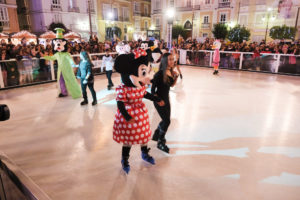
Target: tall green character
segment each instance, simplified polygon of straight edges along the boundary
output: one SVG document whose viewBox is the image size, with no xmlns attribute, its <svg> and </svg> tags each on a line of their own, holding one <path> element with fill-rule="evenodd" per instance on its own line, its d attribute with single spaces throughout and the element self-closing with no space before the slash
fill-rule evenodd
<svg viewBox="0 0 300 200">
<path fill-rule="evenodd" d="M 56 28 L 56 37 L 57 38 L 52 41 L 55 54 L 52 56 L 45 56 L 46 61 L 47 60 L 53 60 L 51 61 L 57 60 L 58 64 L 57 76 L 57 80 L 59 91 L 59 97 L 64 97 L 68 95 L 68 92 L 74 99 L 82 97 L 81 96 L 81 91 L 79 85 L 76 80 L 72 67 L 72 66 L 76 66 L 74 63 L 73 59 L 69 53 L 67 51 L 67 40 L 64 39 L 63 36 L 64 29 L 60 28 Z"/>
</svg>

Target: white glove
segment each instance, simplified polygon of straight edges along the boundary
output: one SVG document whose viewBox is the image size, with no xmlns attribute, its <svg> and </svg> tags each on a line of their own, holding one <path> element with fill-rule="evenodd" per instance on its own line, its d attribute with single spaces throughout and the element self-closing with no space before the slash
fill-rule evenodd
<svg viewBox="0 0 300 200">
<path fill-rule="evenodd" d="M 84 81 L 83 79 L 83 84 L 87 84 L 88 83 L 86 79 Z"/>
</svg>

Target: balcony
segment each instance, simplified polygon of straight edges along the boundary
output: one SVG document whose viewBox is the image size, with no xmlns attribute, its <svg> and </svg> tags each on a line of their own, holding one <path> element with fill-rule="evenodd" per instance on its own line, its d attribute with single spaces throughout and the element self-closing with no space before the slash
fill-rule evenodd
<svg viewBox="0 0 300 200">
<path fill-rule="evenodd" d="M 202 27 L 201 25 L 202 29 L 210 29 L 210 24 L 208 23 L 202 23 Z"/>
<path fill-rule="evenodd" d="M 95 13 L 95 9 L 93 8 L 92 7 L 90 11 L 92 12 L 90 13 Z M 87 9 L 87 13 L 89 13 L 89 9 Z"/>
<path fill-rule="evenodd" d="M 133 14 L 133 16 L 141 16 L 141 12 L 139 11 L 134 11 Z"/>
<path fill-rule="evenodd" d="M 153 14 L 158 14 L 162 13 L 162 9 L 155 9 L 154 11 L 153 9 Z"/>
<path fill-rule="evenodd" d="M 52 4 L 51 7 L 51 11 L 62 11 L 61 5 L 57 4 Z"/>
<path fill-rule="evenodd" d="M 80 12 L 79 7 L 68 7 L 68 12 L 78 12 L 79 13 Z"/>
<path fill-rule="evenodd" d="M 149 17 L 150 18 L 151 17 L 149 13 L 142 13 L 141 16 L 144 17 Z"/>
<path fill-rule="evenodd" d="M 118 21 L 125 22 L 129 22 L 129 17 L 122 17 L 120 16 Z"/>
<path fill-rule="evenodd" d="M 192 6 L 193 5 L 189 5 L 186 7 L 176 7 L 176 10 L 179 11 L 187 11 L 200 10 L 200 5 L 196 5 Z"/>
<path fill-rule="evenodd" d="M 230 2 L 219 2 L 219 8 L 230 8 Z"/>
</svg>

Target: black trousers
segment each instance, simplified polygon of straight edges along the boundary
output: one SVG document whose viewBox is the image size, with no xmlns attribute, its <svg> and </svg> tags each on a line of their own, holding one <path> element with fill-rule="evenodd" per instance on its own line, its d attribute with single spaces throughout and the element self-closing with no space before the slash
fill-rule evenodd
<svg viewBox="0 0 300 200">
<path fill-rule="evenodd" d="M 109 86 L 113 86 L 113 83 L 111 79 L 112 74 L 112 70 L 108 70 L 107 72 L 106 70 L 106 75 L 108 80 L 108 84 Z"/>
<path fill-rule="evenodd" d="M 159 124 L 159 127 L 162 131 L 167 132 L 168 128 L 170 124 L 170 117 L 171 111 L 169 99 L 165 100 L 164 99 L 165 104 L 164 106 L 160 106 L 155 102 L 154 101 L 154 105 L 156 109 L 162 120 L 161 121 Z"/>
<path fill-rule="evenodd" d="M 84 100 L 87 100 L 87 91 L 86 93 L 87 85 L 92 95 L 93 99 L 93 101 L 97 101 L 95 89 L 94 91 L 94 82 L 92 83 L 83 84 L 83 80 L 81 80 L 81 84 L 82 92 Z"/>
</svg>

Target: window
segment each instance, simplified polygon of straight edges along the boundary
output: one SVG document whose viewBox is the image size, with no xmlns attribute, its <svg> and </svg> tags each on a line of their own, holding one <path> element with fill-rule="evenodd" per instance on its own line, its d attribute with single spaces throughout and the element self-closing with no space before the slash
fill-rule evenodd
<svg viewBox="0 0 300 200">
<path fill-rule="evenodd" d="M 256 0 L 256 5 L 266 5 L 266 0 Z"/>
<path fill-rule="evenodd" d="M 74 8 L 78 6 L 77 5 L 76 0 L 69 0 L 69 4 L 70 8 Z"/>
<path fill-rule="evenodd" d="M 170 0 L 170 6 L 173 7 L 174 7 L 174 0 Z"/>
<path fill-rule="evenodd" d="M 0 4 L 6 4 L 6 0 L 0 0 Z"/>
<path fill-rule="evenodd" d="M 89 5 L 89 1 L 90 3 L 90 8 L 91 12 L 95 12 L 94 1 L 95 0 L 87 0 L 87 11 L 88 13 Z"/>
<path fill-rule="evenodd" d="M 134 2 L 134 12 L 136 13 L 140 13 L 141 9 L 140 8 L 140 3 L 136 2 Z"/>
<path fill-rule="evenodd" d="M 206 37 L 204 38 L 208 37 L 208 33 L 203 33 L 203 37 Z"/>
<path fill-rule="evenodd" d="M 144 27 L 146 31 L 148 28 L 148 21 L 145 21 L 145 24 Z"/>
<path fill-rule="evenodd" d="M 224 13 L 220 15 L 220 23 L 224 23 L 222 24 L 226 23 L 227 18 L 226 20 L 227 17 L 226 14 L 225 15 Z"/>
<path fill-rule="evenodd" d="M 9 27 L 9 20 L 7 8 L 2 7 L 2 9 L 0 6 L 0 25 L 4 27 Z"/>
<path fill-rule="evenodd" d="M 113 17 L 114 21 L 118 21 L 118 8 L 113 8 Z"/>
<path fill-rule="evenodd" d="M 186 3 L 187 1 L 187 7 L 192 7 L 192 3 L 191 0 L 187 0 Z"/>
<path fill-rule="evenodd" d="M 209 16 L 204 16 L 203 22 L 204 24 L 208 24 L 209 22 Z"/>
<path fill-rule="evenodd" d="M 205 4 L 210 4 L 210 0 L 205 0 Z"/>
<path fill-rule="evenodd" d="M 50 7 L 54 8 L 59 9 L 61 8 L 60 1 L 61 0 L 52 0 L 52 6 Z"/>
<path fill-rule="evenodd" d="M 149 12 L 148 10 L 148 6 L 146 4 L 144 7 L 144 14 L 147 16 Z"/>
<path fill-rule="evenodd" d="M 248 16 L 246 15 L 240 15 L 239 20 L 239 24 L 242 26 L 247 26 L 248 24 Z"/>
<path fill-rule="evenodd" d="M 156 27 L 160 27 L 160 18 L 156 18 Z"/>
<path fill-rule="evenodd" d="M 109 18 L 109 14 L 111 11 L 111 5 L 109 4 L 103 4 L 103 13 L 102 11 L 103 15 L 103 19 L 108 20 L 113 20 Z"/>
<path fill-rule="evenodd" d="M 153 7 L 157 10 L 162 8 L 161 7 L 160 1 L 162 0 L 156 0 L 155 3 L 155 7 Z"/>
<path fill-rule="evenodd" d="M 123 16 L 123 21 L 129 21 L 129 8 L 128 7 L 124 7 L 122 8 Z"/>
<path fill-rule="evenodd" d="M 135 28 L 136 30 L 140 30 L 140 19 L 135 19 Z"/>
<path fill-rule="evenodd" d="M 263 13 L 258 13 L 257 15 L 256 13 L 255 19 L 255 23 L 258 25 L 260 25 L 264 23 L 264 20 L 263 20 L 265 16 L 265 14 Z"/>
</svg>

